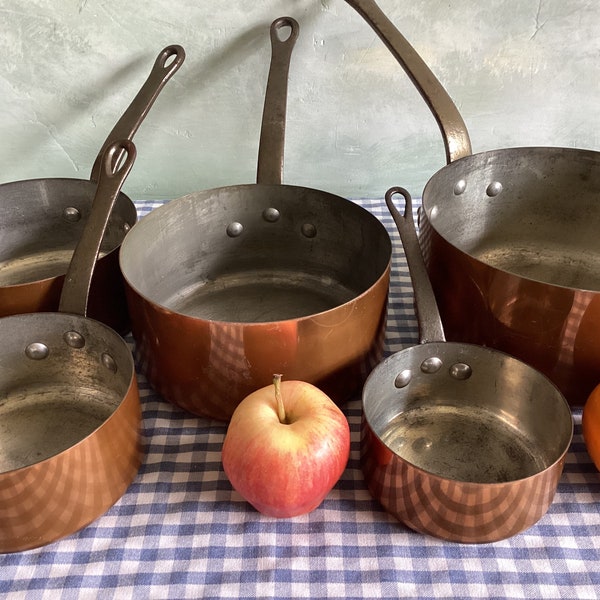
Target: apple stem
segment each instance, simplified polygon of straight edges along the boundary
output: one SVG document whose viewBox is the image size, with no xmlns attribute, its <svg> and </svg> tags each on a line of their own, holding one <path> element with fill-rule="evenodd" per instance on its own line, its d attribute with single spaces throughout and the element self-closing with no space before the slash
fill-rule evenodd
<svg viewBox="0 0 600 600">
<path fill-rule="evenodd" d="M 275 396 L 277 403 L 277 407 L 278 417 L 281 423 L 286 423 L 287 419 L 282 396 L 281 391 L 281 384 L 282 374 L 273 374 L 273 382 L 275 390 Z"/>
</svg>

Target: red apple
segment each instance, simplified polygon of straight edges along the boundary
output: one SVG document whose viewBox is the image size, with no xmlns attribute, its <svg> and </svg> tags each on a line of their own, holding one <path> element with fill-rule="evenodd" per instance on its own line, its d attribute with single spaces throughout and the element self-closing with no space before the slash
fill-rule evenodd
<svg viewBox="0 0 600 600">
<path fill-rule="evenodd" d="M 350 449 L 350 431 L 346 417 L 330 398 L 317 387 L 302 381 L 281 381 L 281 376 L 275 375 L 273 384 L 260 389 L 246 397 L 237 407 L 232 416 L 222 448 L 222 461 L 225 472 L 234 488 L 261 513 L 274 517 L 292 517 L 310 512 L 320 504 L 340 478 L 348 461 Z"/>
</svg>

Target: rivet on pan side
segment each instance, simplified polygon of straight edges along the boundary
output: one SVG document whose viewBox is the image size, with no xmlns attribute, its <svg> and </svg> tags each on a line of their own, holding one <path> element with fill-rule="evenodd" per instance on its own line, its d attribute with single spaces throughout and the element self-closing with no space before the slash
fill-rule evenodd
<svg viewBox="0 0 600 600">
<path fill-rule="evenodd" d="M 450 367 L 449 374 L 454 378 L 458 380 L 465 380 L 471 377 L 472 373 L 472 369 L 469 364 L 461 363 L 456 363 Z"/>
<path fill-rule="evenodd" d="M 460 195 L 464 193 L 466 189 L 467 185 L 467 184 L 466 180 L 462 179 L 458 181 L 455 184 L 453 191 L 455 195 Z"/>
<path fill-rule="evenodd" d="M 28 345 L 25 350 L 25 353 L 27 357 L 33 360 L 41 360 L 46 358 L 49 354 L 49 350 L 47 346 L 42 343 L 36 342 Z"/>
<path fill-rule="evenodd" d="M 422 363 L 420 368 L 423 373 L 429 374 L 433 374 L 439 371 L 442 365 L 441 359 L 437 357 L 432 357 L 425 359 Z"/>
<path fill-rule="evenodd" d="M 277 222 L 280 218 L 280 213 L 277 209 L 273 208 L 268 208 L 263 211 L 262 215 L 264 220 L 268 222 L 273 223 Z"/>
<path fill-rule="evenodd" d="M 71 222 L 78 222 L 81 218 L 81 213 L 77 208 L 73 207 L 66 207 L 63 211 L 63 217 L 66 221 Z"/>
<path fill-rule="evenodd" d="M 412 377 L 412 373 L 411 373 L 410 369 L 406 369 L 399 373 L 396 377 L 394 383 L 396 388 L 401 388 L 406 387 L 409 383 Z"/>
<path fill-rule="evenodd" d="M 237 222 L 231 222 L 227 227 L 226 231 L 228 236 L 234 238 L 240 236 L 243 231 L 243 226 L 241 223 Z"/>
<path fill-rule="evenodd" d="M 501 183 L 496 181 L 489 184 L 486 190 L 486 194 L 490 197 L 494 197 L 498 195 L 502 191 L 503 187 Z"/>
<path fill-rule="evenodd" d="M 68 331 L 63 334 L 63 339 L 67 345 L 73 348 L 80 348 L 84 347 L 85 343 L 85 339 L 82 335 L 75 331 Z"/>
<path fill-rule="evenodd" d="M 115 361 L 111 355 L 107 353 L 103 353 L 101 356 L 101 360 L 103 365 L 109 370 L 115 373 L 117 372 L 117 366 Z"/>
<path fill-rule="evenodd" d="M 126 233 L 130 231 L 131 227 L 132 226 L 128 223 L 124 223 L 123 226 L 123 231 Z"/>
<path fill-rule="evenodd" d="M 316 237 L 317 233 L 317 230 L 315 225 L 310 223 L 304 223 L 301 227 L 301 231 L 304 236 L 308 238 L 312 238 Z"/>
</svg>

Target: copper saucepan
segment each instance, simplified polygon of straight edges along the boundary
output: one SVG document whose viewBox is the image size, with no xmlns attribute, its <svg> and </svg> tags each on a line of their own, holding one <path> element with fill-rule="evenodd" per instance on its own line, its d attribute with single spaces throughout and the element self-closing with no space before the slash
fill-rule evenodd
<svg viewBox="0 0 600 600">
<path fill-rule="evenodd" d="M 361 14 L 398 60 L 422 95 L 439 125 L 445 145 L 448 164 L 431 177 L 424 190 L 420 241 L 448 339 L 491 346 L 516 356 L 545 374 L 557 384 L 571 405 L 581 406 L 597 383 L 600 372 L 600 280 L 597 267 L 600 254 L 600 238 L 597 225 L 600 219 L 600 152 L 556 147 L 529 147 L 500 149 L 471 155 L 471 146 L 465 125 L 450 97 L 421 58 L 372 0 L 346 0 Z"/>
<path fill-rule="evenodd" d="M 126 284 L 133 331 L 141 364 L 152 385 L 169 401 L 193 413 L 227 421 L 238 403 L 251 392 L 270 383 L 274 372 L 284 373 L 287 378 L 306 380 L 322 388 L 339 403 L 361 388 L 368 373 L 382 358 L 392 244 L 384 225 L 364 208 L 343 198 L 319 190 L 281 184 L 289 61 L 298 32 L 297 22 L 285 16 L 271 25 L 272 54 L 263 115 L 256 184 L 232 186 L 194 193 L 167 203 L 139 221 L 124 240 L 119 259 Z"/>
<path fill-rule="evenodd" d="M 79 530 L 100 516 L 121 497 L 139 470 L 142 451 L 139 436 L 141 412 L 133 358 L 129 347 L 116 332 L 100 322 L 86 317 L 91 276 L 109 217 L 122 185 L 134 162 L 136 149 L 130 140 L 122 140 L 107 147 L 98 166 L 98 185 L 91 212 L 66 274 L 58 312 L 22 314 L 0 318 L 0 400 L 0 553 L 14 552 L 42 546 Z"/>
<path fill-rule="evenodd" d="M 182 46 L 170 45 L 160 52 L 146 81 L 108 136 L 100 150 L 93 166 L 89 180 L 62 178 L 49 178 L 17 181 L 0 184 L 0 317 L 23 313 L 53 311 L 57 310 L 63 280 L 73 253 L 89 215 L 103 156 L 105 149 L 117 140 L 132 139 L 164 86 L 184 62 L 185 54 Z M 133 202 L 122 192 L 117 200 L 102 243 L 100 256 L 94 274 L 89 301 L 89 315 L 104 322 L 123 334 L 130 329 L 122 279 L 118 263 L 118 249 L 125 235 L 138 219 Z"/>
<path fill-rule="evenodd" d="M 374 369 L 364 386 L 361 443 L 362 468 L 370 491 L 386 510 L 414 530 L 452 541 L 473 543 L 492 542 L 515 535 L 536 523 L 547 511 L 553 499 L 573 433 L 573 423 L 569 405 L 555 385 L 545 376 L 524 363 L 502 352 L 481 346 L 446 341 L 435 299 L 419 247 L 409 194 L 401 188 L 391 188 L 386 195 L 386 201 L 399 230 L 411 276 L 420 331 L 420 344 L 394 353 Z M 392 203 L 396 194 L 404 195 L 406 202 L 403 216 Z"/>
</svg>

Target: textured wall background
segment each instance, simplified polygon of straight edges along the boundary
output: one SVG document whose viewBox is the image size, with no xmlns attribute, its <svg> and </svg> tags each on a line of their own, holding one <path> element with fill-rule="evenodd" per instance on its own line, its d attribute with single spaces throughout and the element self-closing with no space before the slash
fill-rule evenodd
<svg viewBox="0 0 600 600">
<path fill-rule="evenodd" d="M 254 181 L 262 104 L 270 56 L 269 25 L 277 16 L 290 15 L 300 21 L 301 29 L 290 72 L 285 182 L 319 188 L 349 197 L 382 196 L 386 188 L 400 183 L 418 196 L 429 177 L 444 164 L 443 143 L 431 114 L 396 61 L 358 14 L 342 0 L 59 0 L 0 0 L 0 182 L 50 176 L 85 178 L 106 135 L 142 85 L 160 49 L 173 42 L 185 46 L 187 61 L 165 88 L 135 139 L 140 154 L 124 189 L 133 199 L 171 198 L 205 188 Z M 379 5 L 423 57 L 454 99 L 470 131 L 474 152 L 509 146 L 530 145 L 570 146 L 600 150 L 600 3 L 596 0 L 419 0 L 379 0 Z"/>
</svg>

